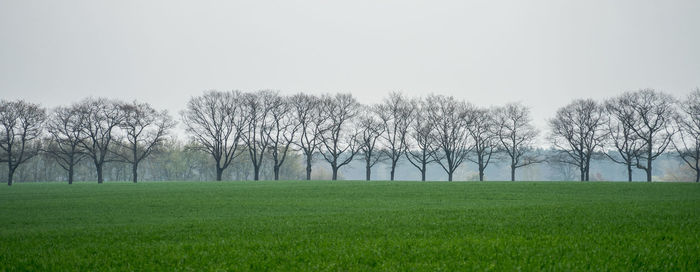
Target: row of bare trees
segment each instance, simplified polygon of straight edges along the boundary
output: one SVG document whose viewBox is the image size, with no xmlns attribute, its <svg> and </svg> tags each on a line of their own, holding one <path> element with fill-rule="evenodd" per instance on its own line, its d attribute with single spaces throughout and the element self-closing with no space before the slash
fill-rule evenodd
<svg viewBox="0 0 700 272">
<path fill-rule="evenodd" d="M 390 170 L 390 179 L 394 180 L 397 164 L 402 160 L 407 160 L 420 171 L 424 181 L 428 164 L 436 163 L 442 167 L 451 181 L 456 170 L 466 159 L 478 163 L 481 180 L 494 152 L 502 150 L 510 157 L 513 181 L 516 169 L 542 160 L 530 155 L 537 133 L 531 122 L 528 108 L 520 104 L 509 104 L 501 108 L 481 109 L 450 96 L 434 95 L 418 99 L 410 99 L 399 93 L 392 93 L 380 103 L 375 105 L 361 105 L 349 94 L 315 96 L 306 94 L 283 96 L 274 91 L 264 90 L 259 92 L 222 91 L 209 91 L 190 100 L 181 115 L 187 132 L 216 162 L 217 179 L 221 178 L 222 173 L 237 156 L 247 153 L 253 166 L 254 179 L 258 180 L 260 168 L 264 159 L 274 160 L 275 179 L 279 178 L 279 171 L 289 151 L 299 151 L 305 155 L 307 180 L 311 178 L 311 164 L 316 153 L 331 167 L 332 179 L 337 179 L 339 170 L 359 157 L 365 163 L 366 179 L 370 180 L 372 167 L 380 161 L 388 163 Z"/>
<path fill-rule="evenodd" d="M 237 156 L 247 153 L 253 166 L 253 175 L 255 180 L 259 179 L 260 168 L 264 159 L 268 158 L 274 161 L 274 178 L 279 180 L 279 171 L 290 151 L 299 150 L 305 155 L 307 180 L 311 178 L 311 168 L 313 156 L 318 153 L 330 164 L 333 172 L 333 180 L 337 178 L 338 170 L 352 161 L 358 151 L 355 136 L 350 133 L 350 123 L 359 112 L 359 103 L 349 94 L 319 97 L 303 94 L 294 95 L 290 97 L 282 96 L 276 91 L 264 90 L 250 93 L 235 91 L 222 92 L 218 91 L 209 91 L 202 95 L 190 99 L 185 110 L 181 112 L 182 120 L 187 132 L 202 149 L 211 155 L 216 163 L 217 180 L 221 180 L 222 173 Z"/>
<path fill-rule="evenodd" d="M 700 170 L 698 166 L 700 157 L 700 88 L 679 101 L 667 94 L 650 89 L 643 90 L 628 92 L 601 103 L 588 99 L 576 100 L 558 110 L 555 117 L 549 121 L 551 129 L 550 139 L 556 149 L 563 153 L 561 162 L 569 163 L 580 169 L 580 181 L 589 181 L 590 164 L 592 157 L 598 154 L 604 154 L 614 162 L 625 165 L 628 173 L 628 181 L 632 181 L 632 170 L 637 167 L 645 172 L 647 181 L 652 181 L 652 162 L 671 147 L 690 168 L 696 172 L 695 182 L 700 181 Z M 606 150 L 613 150 L 618 154 L 612 155 Z"/>
<path fill-rule="evenodd" d="M 680 102 L 666 94 L 648 89 L 628 93 L 601 103 L 591 100 L 577 100 L 558 110 L 555 117 L 549 121 L 551 132 L 548 138 L 561 155 L 551 158 L 542 158 L 533 151 L 539 132 L 532 124 L 529 108 L 517 102 L 494 108 L 480 108 L 450 96 L 432 95 L 422 98 L 408 98 L 399 93 L 392 93 L 380 103 L 373 105 L 361 105 L 349 94 L 315 96 L 300 94 L 287 97 L 269 90 L 252 93 L 210 91 L 201 96 L 192 98 L 182 116 L 188 132 L 217 161 L 217 178 L 234 157 L 243 153 L 236 150 L 243 145 L 253 165 L 255 180 L 259 178 L 260 165 L 268 152 L 274 163 L 275 179 L 279 177 L 279 170 L 289 150 L 297 150 L 305 155 L 307 179 L 311 178 L 311 166 L 315 154 L 319 154 L 332 170 L 332 178 L 337 179 L 339 169 L 359 157 L 365 164 L 366 180 L 371 179 L 372 168 L 381 161 L 389 165 L 390 179 L 394 180 L 397 163 L 404 159 L 418 169 L 424 181 L 428 164 L 437 163 L 452 181 L 454 172 L 467 160 L 477 164 L 480 180 L 484 180 L 484 172 L 495 155 L 509 161 L 511 180 L 515 180 L 516 169 L 548 160 L 572 164 L 580 168 L 580 180 L 589 180 L 590 163 L 593 156 L 608 156 L 612 161 L 626 165 L 630 181 L 633 167 L 645 170 L 649 182 L 652 178 L 652 161 L 663 154 L 671 144 L 685 162 L 700 175 L 698 168 L 700 124 L 699 117 L 700 91 L 696 90 Z M 609 150 L 615 150 L 620 156 L 610 155 Z"/>
<path fill-rule="evenodd" d="M 73 180 L 74 168 L 82 160 L 91 160 L 94 164 L 98 183 L 102 183 L 104 164 L 111 161 L 121 161 L 131 164 L 133 182 L 137 181 L 139 163 L 154 152 L 166 139 L 169 131 L 175 124 L 171 117 L 164 111 L 157 111 L 146 103 L 133 102 L 129 103 L 104 99 L 89 98 L 65 107 L 58 107 L 48 112 L 39 105 L 20 100 L 0 102 L 0 124 L 2 128 L 0 146 L 2 153 L 1 161 L 8 164 L 8 185 L 12 185 L 14 172 L 20 164 L 43 152 L 54 158 L 61 167 L 67 171 L 69 185 Z M 113 148 L 117 144 L 121 149 Z"/>
<path fill-rule="evenodd" d="M 551 131 L 547 137 L 560 155 L 544 158 L 533 152 L 539 132 L 532 124 L 529 108 L 519 103 L 513 103 L 498 107 L 481 108 L 451 96 L 434 95 L 418 98 L 410 98 L 394 92 L 377 104 L 361 106 L 351 94 L 341 94 L 316 96 L 302 93 L 290 96 L 281 95 L 276 91 L 264 90 L 255 92 L 227 91 L 209 91 L 191 98 L 180 115 L 185 130 L 193 144 L 189 147 L 208 153 L 215 163 L 216 179 L 221 180 L 225 170 L 242 155 L 250 160 L 254 180 L 260 179 L 260 168 L 272 166 L 275 180 L 280 178 L 280 170 L 291 151 L 303 155 L 306 168 L 306 178 L 311 179 L 312 164 L 315 158 L 326 162 L 332 171 L 332 179 L 338 179 L 339 169 L 358 159 L 365 165 L 367 181 L 371 179 L 373 166 L 380 162 L 388 164 L 390 180 L 394 180 L 398 163 L 403 160 L 416 168 L 424 181 L 429 164 L 439 164 L 451 181 L 456 170 L 468 161 L 477 165 L 480 180 L 484 180 L 484 172 L 495 157 L 509 164 L 511 181 L 515 179 L 517 169 L 547 160 L 570 164 L 580 169 L 580 180 L 589 180 L 591 158 L 606 156 L 614 162 L 626 165 L 630 181 L 634 167 L 645 170 L 648 182 L 652 177 L 652 161 L 672 147 L 684 162 L 700 176 L 698 161 L 700 154 L 700 89 L 679 101 L 666 94 L 652 90 L 629 92 L 601 103 L 591 100 L 577 100 L 559 109 L 549 123 Z M 159 149 L 168 140 L 175 122 L 166 111 L 158 111 L 146 103 L 117 101 L 99 98 L 89 98 L 65 107 L 58 107 L 48 112 L 38 105 L 22 101 L 1 101 L 0 106 L 0 160 L 8 165 L 8 184 L 12 184 L 12 176 L 17 167 L 40 152 L 50 155 L 68 174 L 69 184 L 73 179 L 73 169 L 80 161 L 89 160 L 94 164 L 98 183 L 103 183 L 103 167 L 106 162 L 119 161 L 131 164 L 133 182 L 138 181 L 138 164 Z"/>
</svg>

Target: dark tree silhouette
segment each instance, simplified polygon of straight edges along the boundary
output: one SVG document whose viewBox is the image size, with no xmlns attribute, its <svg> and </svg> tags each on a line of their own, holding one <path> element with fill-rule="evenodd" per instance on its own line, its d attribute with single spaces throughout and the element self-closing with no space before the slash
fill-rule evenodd
<svg viewBox="0 0 700 272">
<path fill-rule="evenodd" d="M 98 185 L 104 182 L 103 174 L 104 164 L 107 162 L 113 161 L 113 157 L 108 157 L 114 136 L 113 132 L 121 123 L 123 119 L 123 114 L 118 102 L 101 98 L 88 98 L 79 103 L 80 113 L 84 121 L 83 126 L 83 133 L 86 137 L 81 142 L 81 146 L 85 153 L 91 158 L 96 169 Z"/>
<path fill-rule="evenodd" d="M 69 107 L 59 107 L 53 110 L 47 123 L 47 131 L 49 135 L 48 146 L 44 149 L 68 174 L 68 184 L 72 184 L 74 179 L 75 166 L 86 157 L 81 148 L 81 142 L 85 140 L 86 136 L 83 131 L 84 124 L 86 116 L 80 113 L 80 105 L 75 104 Z"/>
<path fill-rule="evenodd" d="M 484 181 L 484 173 L 498 147 L 498 139 L 496 131 L 496 125 L 493 116 L 495 112 L 489 109 L 476 109 L 471 112 L 471 124 L 468 128 L 469 132 L 474 144 L 473 152 L 474 156 L 469 156 L 466 158 L 477 164 L 479 175 L 479 180 Z"/>
<path fill-rule="evenodd" d="M 322 100 L 321 109 L 323 117 L 326 121 L 320 135 L 321 139 L 320 155 L 330 164 L 332 171 L 332 179 L 337 181 L 339 169 L 351 162 L 359 150 L 356 143 L 356 134 L 352 130 L 351 123 L 353 119 L 358 113 L 359 104 L 351 94 L 337 94 L 333 96 L 325 96 Z"/>
<path fill-rule="evenodd" d="M 7 163 L 8 169 L 8 178 L 7 183 L 10 187 L 13 182 L 13 176 L 19 165 L 26 162 L 39 153 L 39 143 L 38 139 L 41 135 L 42 126 L 46 118 L 45 110 L 38 105 L 21 100 L 12 101 L 2 100 L 0 102 L 0 162 Z"/>
<path fill-rule="evenodd" d="M 496 115 L 497 134 L 499 139 L 500 144 L 499 148 L 509 157 L 510 161 L 509 163 L 511 171 L 511 181 L 515 181 L 515 177 L 516 169 L 536 163 L 542 162 L 543 160 L 531 154 L 533 144 L 539 132 L 531 125 L 530 109 L 523 105 L 518 103 L 510 103 L 498 109 Z"/>
<path fill-rule="evenodd" d="M 312 164 L 313 156 L 318 149 L 321 139 L 320 135 L 323 135 L 324 119 L 321 113 L 321 100 L 317 97 L 301 93 L 291 97 L 291 103 L 293 106 L 293 115 L 299 125 L 299 138 L 295 143 L 300 149 L 305 156 L 306 168 L 306 179 L 309 180 L 311 179 Z"/>
<path fill-rule="evenodd" d="M 675 114 L 674 105 L 674 99 L 669 95 L 650 89 L 645 89 L 634 92 L 627 92 L 621 96 L 620 101 L 622 105 L 622 109 L 628 110 L 631 117 L 624 120 L 634 133 L 635 135 L 643 145 L 635 156 L 636 166 L 646 172 L 646 178 L 647 182 L 652 182 L 652 164 L 654 159 L 663 154 L 666 149 L 671 142 L 673 134 L 671 123 Z"/>
<path fill-rule="evenodd" d="M 427 165 L 430 163 L 435 162 L 436 149 L 433 142 L 432 135 L 434 126 L 429 117 L 427 110 L 429 107 L 425 101 L 413 101 L 418 107 L 416 111 L 415 116 L 410 125 L 408 135 L 407 148 L 405 155 L 410 164 L 417 168 L 421 174 L 421 181 L 426 181 Z"/>
<path fill-rule="evenodd" d="M 371 180 L 371 168 L 384 158 L 384 153 L 376 150 L 378 140 L 384 132 L 385 128 L 383 123 L 377 116 L 376 111 L 376 107 L 369 106 L 365 106 L 362 111 L 364 112 L 358 117 L 357 124 L 357 137 L 359 152 L 360 152 L 365 163 L 366 175 L 366 179 L 367 181 Z"/>
<path fill-rule="evenodd" d="M 266 135 L 270 144 L 270 152 L 272 156 L 273 164 L 274 179 L 279 181 L 280 170 L 286 158 L 291 146 L 300 127 L 300 123 L 294 118 L 293 113 L 294 108 L 289 98 L 280 96 L 274 96 L 270 101 L 270 113 L 271 123 L 266 131 Z"/>
<path fill-rule="evenodd" d="M 630 126 L 635 123 L 630 119 L 634 118 L 633 112 L 622 98 L 613 98 L 605 102 L 605 108 L 608 116 L 606 124 L 607 132 L 606 145 L 614 147 L 618 155 L 614 156 L 605 151 L 605 155 L 614 162 L 620 164 L 625 165 L 628 176 L 628 182 L 632 182 L 632 177 L 633 169 L 636 165 L 636 159 L 641 149 L 642 144 Z"/>
<path fill-rule="evenodd" d="M 396 165 L 406 151 L 407 147 L 406 139 L 409 127 L 412 121 L 416 107 L 411 100 L 398 93 L 394 92 L 389 94 L 388 98 L 384 99 L 383 103 L 376 106 L 376 111 L 379 118 L 383 122 L 384 129 L 381 135 L 385 156 L 390 161 L 390 180 L 394 181 Z"/>
<path fill-rule="evenodd" d="M 448 181 L 452 181 L 454 172 L 463 162 L 473 147 L 468 135 L 468 131 L 467 127 L 471 124 L 468 117 L 473 109 L 472 106 L 458 100 L 451 96 L 431 95 L 426 98 L 428 121 L 433 124 L 433 132 L 431 135 L 431 139 L 435 144 L 437 150 L 434 154 L 435 161 L 441 166 L 448 176 Z"/>
<path fill-rule="evenodd" d="M 242 138 L 246 146 L 246 150 L 248 151 L 253 168 L 254 180 L 260 180 L 260 171 L 266 152 L 270 146 L 271 140 L 268 136 L 269 132 L 272 128 L 273 119 L 271 115 L 272 108 L 280 105 L 274 101 L 278 101 L 279 95 L 276 91 L 266 90 L 253 93 L 246 93 L 244 97 L 244 108 L 249 118 L 247 125 L 247 129 L 243 131 Z"/>
<path fill-rule="evenodd" d="M 694 89 L 680 104 L 680 111 L 674 120 L 678 131 L 678 135 L 672 139 L 673 146 L 681 158 L 691 169 L 695 171 L 695 182 L 700 182 L 700 89 Z"/>
<path fill-rule="evenodd" d="M 606 116 L 603 107 L 596 102 L 590 99 L 579 99 L 559 109 L 554 118 L 549 120 L 549 125 L 551 129 L 550 139 L 554 147 L 565 154 L 563 162 L 571 164 L 579 168 L 580 177 L 580 181 L 589 181 L 590 163 L 592 157 L 597 150 L 602 147 L 604 139 L 607 135 L 604 125 L 606 120 Z"/>
<path fill-rule="evenodd" d="M 222 173 L 240 153 L 238 149 L 240 144 L 241 137 L 243 130 L 247 128 L 248 118 L 245 111 L 240 103 L 244 99 L 243 94 L 238 91 L 221 92 L 219 91 L 209 91 L 200 96 L 191 98 L 189 101 L 185 110 L 181 112 L 182 121 L 186 128 L 186 132 L 191 136 L 192 140 L 197 144 L 194 148 L 205 151 L 213 157 L 216 165 L 216 181 L 222 180 Z"/>
<path fill-rule="evenodd" d="M 175 123 L 166 111 L 156 111 L 149 103 L 140 103 L 135 101 L 131 103 L 125 103 L 120 105 L 123 116 L 120 126 L 125 135 L 125 141 L 116 141 L 127 152 L 115 152 L 116 155 L 132 166 L 132 180 L 135 184 L 138 180 L 138 169 L 139 163 L 159 148 L 161 144 L 165 141 L 170 129 L 174 127 Z"/>
</svg>

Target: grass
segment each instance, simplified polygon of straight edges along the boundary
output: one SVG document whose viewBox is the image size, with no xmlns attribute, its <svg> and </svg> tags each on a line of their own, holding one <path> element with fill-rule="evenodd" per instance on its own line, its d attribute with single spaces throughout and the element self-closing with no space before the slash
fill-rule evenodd
<svg viewBox="0 0 700 272">
<path fill-rule="evenodd" d="M 263 182 L 186 182 L 82 184 L 69 185 L 56 183 L 24 184 L 0 187 L 0 270 L 141 270 L 280 270 L 354 270 L 418 270 L 439 271 L 492 270 L 700 270 L 700 188 L 698 184 L 676 183 L 475 182 L 450 183 L 392 182 L 267 181 Z"/>
</svg>

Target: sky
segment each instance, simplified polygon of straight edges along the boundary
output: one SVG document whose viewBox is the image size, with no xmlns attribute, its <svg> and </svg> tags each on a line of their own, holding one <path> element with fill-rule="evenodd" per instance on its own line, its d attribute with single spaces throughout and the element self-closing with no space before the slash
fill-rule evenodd
<svg viewBox="0 0 700 272">
<path fill-rule="evenodd" d="M 277 89 L 283 94 L 351 92 L 362 103 L 377 103 L 389 92 L 400 91 L 412 97 L 432 93 L 455 96 L 484 107 L 520 101 L 531 107 L 535 124 L 543 130 L 557 109 L 577 98 L 605 99 L 629 90 L 652 88 L 681 97 L 700 84 L 700 0 L 541 1 L 417 1 L 413 0 L 391 1 L 372 0 L 338 1 L 214 1 L 140 0 L 136 1 L 62 0 L 0 0 L 0 99 L 26 99 L 50 107 L 71 103 L 88 96 L 96 96 L 145 101 L 176 116 L 189 98 L 210 89 L 227 90 Z"/>
</svg>

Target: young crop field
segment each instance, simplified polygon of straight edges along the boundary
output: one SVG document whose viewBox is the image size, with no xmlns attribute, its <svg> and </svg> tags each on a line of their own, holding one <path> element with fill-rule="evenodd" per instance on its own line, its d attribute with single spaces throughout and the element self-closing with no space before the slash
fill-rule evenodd
<svg viewBox="0 0 700 272">
<path fill-rule="evenodd" d="M 279 270 L 332 271 L 403 270 L 444 271 L 496 270 L 700 270 L 700 185 L 687 183 L 589 183 L 567 182 L 452 182 L 263 181 L 259 182 L 180 182 L 110 183 L 102 184 L 24 183 L 0 187 L 0 270 L 90 271 L 95 270 L 196 270 Z"/>
</svg>

